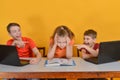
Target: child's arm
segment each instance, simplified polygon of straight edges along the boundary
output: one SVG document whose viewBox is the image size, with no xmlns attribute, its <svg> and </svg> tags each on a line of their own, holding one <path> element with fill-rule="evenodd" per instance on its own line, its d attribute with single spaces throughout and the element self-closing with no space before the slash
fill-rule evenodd
<svg viewBox="0 0 120 80">
<path fill-rule="evenodd" d="M 66 58 L 72 58 L 73 53 L 73 49 L 72 45 L 67 45 L 66 50 Z"/>
<path fill-rule="evenodd" d="M 81 56 L 84 60 L 85 59 L 93 57 L 92 55 L 87 53 L 85 49 L 81 49 Z"/>
<path fill-rule="evenodd" d="M 52 47 L 50 46 L 47 56 L 48 59 L 50 59 L 54 58 L 55 52 L 57 45 L 58 44 L 54 44 Z"/>
<path fill-rule="evenodd" d="M 83 49 L 83 51 L 81 51 L 84 56 L 84 58 L 86 58 L 89 57 L 87 58 L 92 57 L 97 57 L 98 55 L 98 50 L 100 49 L 93 50 L 95 49 L 91 48 L 90 47 L 83 44 L 81 45 L 74 45 L 77 46 L 78 49 L 82 49 L 83 48 L 87 50 L 90 54 L 86 53 Z M 85 57 L 85 56 L 86 56 L 87 57 Z"/>
<path fill-rule="evenodd" d="M 34 64 L 39 62 L 41 58 L 41 54 L 37 48 L 35 46 L 32 50 L 33 52 L 36 56 L 37 57 L 30 60 L 30 64 Z"/>
<path fill-rule="evenodd" d="M 48 59 L 50 59 L 54 58 L 57 45 L 57 34 L 55 34 L 54 41 L 54 43 L 52 44 L 50 44 L 49 50 L 47 56 Z"/>
<path fill-rule="evenodd" d="M 71 40 L 67 37 L 67 41 L 66 52 L 66 58 L 72 58 L 73 54 L 73 47 L 70 43 Z"/>
<path fill-rule="evenodd" d="M 89 52 L 91 56 L 96 57 L 98 56 L 98 49 L 94 50 L 95 49 L 88 47 L 90 46 L 82 45 L 83 47 L 84 48 Z"/>
</svg>

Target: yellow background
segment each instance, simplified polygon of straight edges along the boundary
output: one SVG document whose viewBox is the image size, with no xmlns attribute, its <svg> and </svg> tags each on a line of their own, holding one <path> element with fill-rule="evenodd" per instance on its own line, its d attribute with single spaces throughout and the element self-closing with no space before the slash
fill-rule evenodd
<svg viewBox="0 0 120 80">
<path fill-rule="evenodd" d="M 6 44 L 6 41 L 11 38 L 8 34 L 6 30 L 6 26 L 11 22 L 16 22 L 20 24 L 22 28 L 22 35 L 31 38 L 36 42 L 37 46 L 45 46 L 46 48 L 46 53 L 47 53 L 49 41 L 49 39 L 53 32 L 56 27 L 60 25 L 65 25 L 67 26 L 74 32 L 75 36 L 75 43 L 82 43 L 83 41 L 83 34 L 85 30 L 89 29 L 93 29 L 97 31 L 98 33 L 97 42 L 103 41 L 120 40 L 120 0 L 0 0 L 0 44 Z M 76 54 L 75 49 L 74 51 L 75 53 L 73 54 Z"/>
<path fill-rule="evenodd" d="M 69 27 L 75 34 L 75 43 L 82 43 L 83 41 L 83 34 L 85 30 L 89 29 L 93 29 L 97 31 L 98 33 L 97 42 L 103 41 L 120 40 L 120 0 L 0 0 L 0 44 L 6 44 L 6 41 L 11 38 L 8 34 L 6 30 L 6 27 L 8 23 L 12 22 L 16 22 L 20 24 L 22 28 L 23 37 L 24 36 L 26 36 L 31 38 L 36 42 L 37 46 L 45 46 L 46 48 L 46 53 L 48 49 L 48 47 L 49 39 L 52 34 L 54 29 L 58 26 L 61 25 L 65 25 Z"/>
</svg>

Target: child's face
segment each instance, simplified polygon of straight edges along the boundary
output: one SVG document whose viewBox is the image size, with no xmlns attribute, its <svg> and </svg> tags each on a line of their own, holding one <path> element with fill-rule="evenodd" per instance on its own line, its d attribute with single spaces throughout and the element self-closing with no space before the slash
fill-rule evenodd
<svg viewBox="0 0 120 80">
<path fill-rule="evenodd" d="M 66 47 L 67 43 L 67 37 L 63 37 L 57 36 L 57 46 L 58 46 L 62 49 Z"/>
<path fill-rule="evenodd" d="M 94 44 L 96 40 L 97 39 L 94 39 L 90 36 L 84 36 L 84 44 L 90 46 L 94 45 Z"/>
<path fill-rule="evenodd" d="M 20 27 L 16 26 L 12 26 L 10 29 L 10 33 L 8 34 L 12 35 L 10 36 L 17 40 L 21 39 L 21 32 Z"/>
</svg>

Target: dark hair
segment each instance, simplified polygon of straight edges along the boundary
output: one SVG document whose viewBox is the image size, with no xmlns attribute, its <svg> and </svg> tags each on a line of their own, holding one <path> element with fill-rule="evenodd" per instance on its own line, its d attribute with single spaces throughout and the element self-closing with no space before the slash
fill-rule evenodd
<svg viewBox="0 0 120 80">
<path fill-rule="evenodd" d="M 56 33 L 58 34 L 56 35 L 62 36 L 66 36 L 67 34 L 69 38 L 72 39 L 73 39 L 74 35 L 74 34 L 67 26 L 61 25 L 59 26 L 55 29 L 53 34 L 52 37 L 53 38 L 54 38 Z"/>
<path fill-rule="evenodd" d="M 93 39 L 97 37 L 97 32 L 91 29 L 88 29 L 88 30 L 84 32 L 84 36 L 89 36 L 93 38 Z"/>
<path fill-rule="evenodd" d="M 7 30 L 10 34 L 10 29 L 12 26 L 16 26 L 20 27 L 21 26 L 17 23 L 9 23 L 7 26 Z"/>
</svg>

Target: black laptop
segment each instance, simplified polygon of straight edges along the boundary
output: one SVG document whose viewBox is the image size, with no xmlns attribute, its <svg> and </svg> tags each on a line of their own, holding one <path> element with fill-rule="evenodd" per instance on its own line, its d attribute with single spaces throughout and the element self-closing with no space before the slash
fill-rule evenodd
<svg viewBox="0 0 120 80">
<path fill-rule="evenodd" d="M 106 42 L 101 42 L 100 44 L 98 57 L 95 57 L 86 59 L 84 60 L 88 61 L 92 63 L 99 64 L 111 62 L 120 60 L 120 41 L 108 41 Z"/>
<path fill-rule="evenodd" d="M 18 56 L 17 50 L 15 46 L 1 45 L 0 46 L 0 64 L 10 65 L 15 66 L 23 66 L 29 64 L 29 60 L 20 60 Z"/>
</svg>

